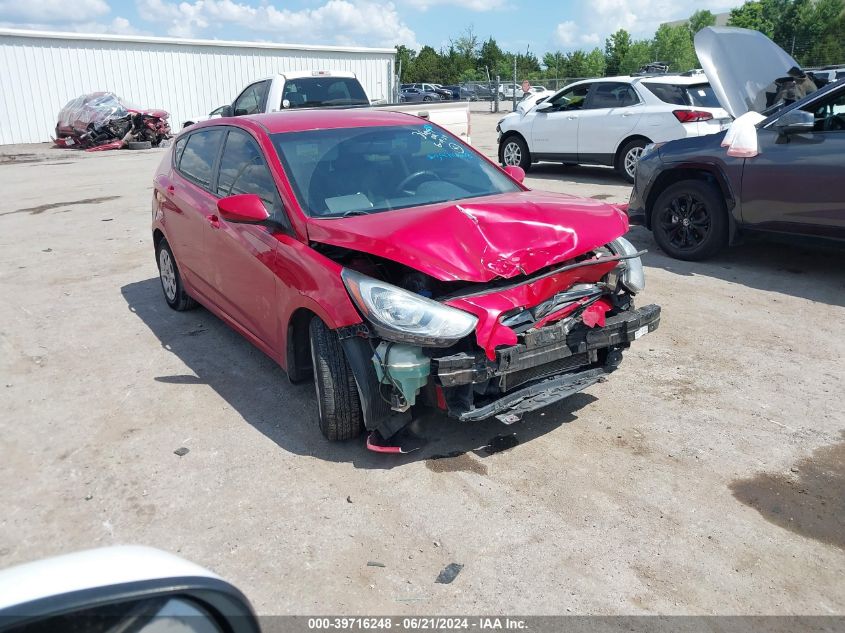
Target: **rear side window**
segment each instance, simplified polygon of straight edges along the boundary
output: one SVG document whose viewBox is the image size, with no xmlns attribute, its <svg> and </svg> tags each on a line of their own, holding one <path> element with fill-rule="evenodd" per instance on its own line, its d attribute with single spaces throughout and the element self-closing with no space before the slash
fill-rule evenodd
<svg viewBox="0 0 845 633">
<path fill-rule="evenodd" d="M 274 218 L 278 220 L 281 212 L 281 202 L 273 179 L 268 166 L 256 142 L 248 134 L 238 131 L 230 130 L 226 140 L 221 159 L 217 187 L 217 195 L 221 197 L 249 193 L 258 195 Z"/>
<path fill-rule="evenodd" d="M 351 78 L 321 76 L 292 79 L 285 82 L 282 97 L 282 108 L 288 108 L 351 105 L 370 105 L 366 95 L 357 79 Z"/>
<path fill-rule="evenodd" d="M 590 98 L 587 106 L 591 109 L 624 107 L 634 105 L 640 101 L 632 87 L 628 84 L 619 82 L 602 82 L 595 84 L 590 92 Z"/>
<path fill-rule="evenodd" d="M 174 165 L 178 166 L 185 148 L 187 140 L 187 136 L 178 140 L 175 145 L 174 150 Z"/>
<path fill-rule="evenodd" d="M 213 178 L 213 166 L 219 150 L 223 135 L 223 131 L 219 129 L 211 129 L 190 134 L 187 139 L 185 147 L 178 162 L 178 169 L 186 177 L 204 188 L 209 189 Z"/>
<path fill-rule="evenodd" d="M 683 85 L 647 82 L 642 82 L 644 86 L 662 101 L 674 105 L 718 108 L 720 104 L 710 84 L 706 83 L 691 85 Z"/>
</svg>

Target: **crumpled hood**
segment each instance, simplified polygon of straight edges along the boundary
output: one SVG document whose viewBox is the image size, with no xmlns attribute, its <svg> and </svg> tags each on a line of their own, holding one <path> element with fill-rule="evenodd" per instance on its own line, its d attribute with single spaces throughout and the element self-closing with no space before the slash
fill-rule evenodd
<svg viewBox="0 0 845 633">
<path fill-rule="evenodd" d="M 757 31 L 732 27 L 706 27 L 698 32 L 694 39 L 695 49 L 704 71 L 722 107 L 735 118 L 749 111 L 761 112 L 768 107 L 766 93 L 773 88 L 772 84 L 776 79 L 787 77 L 793 69 L 800 71 L 801 67 L 794 59 L 765 35 Z"/>
<path fill-rule="evenodd" d="M 522 274 L 530 274 L 549 265 L 566 260 L 605 244 L 624 234 L 628 228 L 627 216 L 616 207 L 594 200 L 538 191 L 525 191 L 340 219 L 307 219 L 308 235 L 312 241 L 361 251 L 400 263 L 444 281 L 486 282 L 496 278 L 510 278 Z"/>
</svg>

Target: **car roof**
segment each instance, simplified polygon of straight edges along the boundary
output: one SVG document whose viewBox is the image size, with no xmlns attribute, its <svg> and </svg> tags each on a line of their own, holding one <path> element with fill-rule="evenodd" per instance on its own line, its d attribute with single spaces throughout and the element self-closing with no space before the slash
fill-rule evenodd
<svg viewBox="0 0 845 633">
<path fill-rule="evenodd" d="M 300 110 L 241 116 L 234 121 L 250 121 L 264 128 L 269 134 L 305 131 L 319 129 L 335 129 L 357 127 L 370 127 L 404 125 L 423 125 L 425 121 L 415 116 L 408 114 L 364 107 L 364 108 L 337 109 L 333 108 Z M 222 119 L 219 123 L 229 123 L 230 119 Z"/>
<path fill-rule="evenodd" d="M 664 74 L 646 75 L 633 76 L 629 75 L 595 78 L 579 81 L 569 85 L 583 84 L 601 82 L 637 83 L 641 82 L 660 83 L 682 85 L 697 85 L 708 83 L 706 77 L 702 74 L 697 74 L 692 76 L 677 74 L 668 73 Z"/>
</svg>

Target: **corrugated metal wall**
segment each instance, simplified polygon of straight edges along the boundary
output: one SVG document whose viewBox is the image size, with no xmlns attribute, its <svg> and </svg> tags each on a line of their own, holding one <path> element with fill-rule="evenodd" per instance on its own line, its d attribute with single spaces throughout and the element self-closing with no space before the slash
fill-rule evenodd
<svg viewBox="0 0 845 633">
<path fill-rule="evenodd" d="M 393 52 L 388 49 L 319 49 L 315 47 L 284 47 L 267 44 L 228 43 L 166 40 L 159 38 L 133 38 L 114 36 L 79 36 L 68 34 L 44 34 L 22 36 L 18 31 L 0 30 L 0 144 L 45 142 L 53 135 L 58 111 L 72 98 L 89 92 L 109 90 L 139 106 L 161 108 L 170 112 L 172 129 L 179 130 L 182 122 L 232 102 L 242 88 L 253 80 L 279 72 L 312 69 L 345 70 L 355 72 L 371 99 L 389 98 L 392 92 Z"/>
</svg>

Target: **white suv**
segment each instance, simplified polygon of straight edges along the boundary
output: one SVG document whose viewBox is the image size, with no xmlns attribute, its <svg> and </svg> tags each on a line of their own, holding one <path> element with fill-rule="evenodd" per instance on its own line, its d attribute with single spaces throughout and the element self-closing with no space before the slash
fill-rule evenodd
<svg viewBox="0 0 845 633">
<path fill-rule="evenodd" d="M 701 74 L 683 75 L 631 76 L 591 79 L 569 85 L 538 105 L 525 111 L 514 111 L 499 122 L 499 160 L 504 165 L 517 165 L 527 170 L 532 162 L 553 161 L 574 164 L 613 165 L 626 180 L 633 181 L 637 160 L 647 144 L 715 133 L 727 127 L 732 118 L 721 107 L 712 89 Z"/>
</svg>

